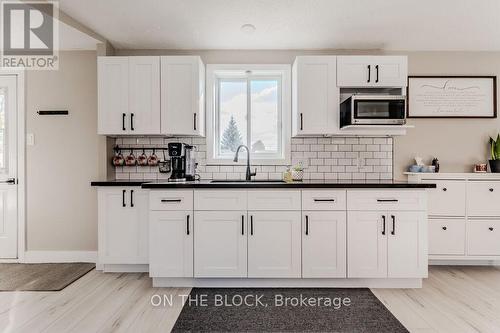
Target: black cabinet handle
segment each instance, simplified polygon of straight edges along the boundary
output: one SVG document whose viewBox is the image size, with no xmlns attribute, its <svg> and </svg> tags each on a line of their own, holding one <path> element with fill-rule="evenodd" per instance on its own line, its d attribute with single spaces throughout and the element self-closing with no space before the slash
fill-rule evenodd
<svg viewBox="0 0 500 333">
<path fill-rule="evenodd" d="M 244 235 L 244 215 L 242 215 L 241 218 L 241 234 Z"/>
<path fill-rule="evenodd" d="M 377 202 L 398 202 L 398 199 L 377 199 Z"/>
<path fill-rule="evenodd" d="M 179 199 L 161 199 L 162 204 L 163 203 L 166 203 L 179 202 L 179 203 L 183 200 Z"/>
<path fill-rule="evenodd" d="M 253 235 L 253 216 L 250 216 L 250 234 Z"/>
<path fill-rule="evenodd" d="M 131 113 L 130 120 L 131 125 L 131 129 L 132 131 L 136 130 L 134 128 L 134 113 Z"/>
<path fill-rule="evenodd" d="M 392 229 L 391 234 L 394 235 L 395 235 L 395 216 L 393 215 L 391 215 L 392 221 Z"/>
<path fill-rule="evenodd" d="M 126 207 L 125 197 L 126 191 L 127 190 L 122 190 L 122 207 Z"/>
<path fill-rule="evenodd" d="M 190 216 L 188 213 L 186 223 L 186 231 L 187 235 L 190 235 Z"/>
<path fill-rule="evenodd" d="M 126 129 L 125 123 L 126 115 L 125 113 L 122 113 L 122 130 L 125 131 Z"/>
<path fill-rule="evenodd" d="M 376 78 L 375 82 L 378 83 L 379 81 L 379 65 L 377 65 L 375 66 L 376 70 Z"/>
<path fill-rule="evenodd" d="M 446 228 L 448 227 L 444 226 L 443 225 L 442 230 L 446 231 L 448 229 Z"/>
<path fill-rule="evenodd" d="M 492 192 L 495 190 L 492 188 L 490 188 L 489 191 Z"/>
<path fill-rule="evenodd" d="M 197 129 L 197 115 L 198 114 L 194 113 L 193 120 L 193 127 L 196 132 Z"/>
<path fill-rule="evenodd" d="M 130 193 L 130 206 L 133 207 L 134 207 L 134 203 L 133 198 L 134 190 L 131 190 Z"/>
<path fill-rule="evenodd" d="M 445 192 L 447 191 L 447 188 L 445 188 L 441 189 Z"/>
<path fill-rule="evenodd" d="M 335 199 L 314 199 L 315 202 L 335 202 Z"/>
<path fill-rule="evenodd" d="M 371 65 L 369 65 L 367 66 L 368 72 L 368 77 L 367 82 L 370 83 L 371 79 Z"/>
<path fill-rule="evenodd" d="M 382 217 L 383 222 L 383 226 L 382 235 L 386 235 L 386 217 L 384 214 Z"/>
<path fill-rule="evenodd" d="M 306 227 L 305 231 L 305 235 L 309 235 L 309 219 L 307 214 L 305 217 Z"/>
<path fill-rule="evenodd" d="M 300 113 L 300 130 L 303 130 L 303 113 Z"/>
<path fill-rule="evenodd" d="M 489 230 L 492 231 L 495 229 L 493 227 L 489 227 Z"/>
</svg>

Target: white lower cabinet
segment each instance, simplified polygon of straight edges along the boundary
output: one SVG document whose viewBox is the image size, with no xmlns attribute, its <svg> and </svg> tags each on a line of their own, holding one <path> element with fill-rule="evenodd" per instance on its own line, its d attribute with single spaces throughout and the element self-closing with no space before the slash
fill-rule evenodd
<svg viewBox="0 0 500 333">
<path fill-rule="evenodd" d="M 426 237 L 427 233 L 425 212 L 380 212 L 352 211 L 348 214 L 348 277 L 355 278 L 415 278 L 427 276 L 427 246 Z"/>
<path fill-rule="evenodd" d="M 196 211 L 194 215 L 194 276 L 198 278 L 247 277 L 247 211 Z"/>
<path fill-rule="evenodd" d="M 301 278 L 301 213 L 298 211 L 249 211 L 248 214 L 250 221 L 248 240 L 248 278 Z"/>
<path fill-rule="evenodd" d="M 148 264 L 148 191 L 135 187 L 118 188 L 114 187 L 104 187 L 98 189 L 98 260 L 99 264 Z"/>
<path fill-rule="evenodd" d="M 302 278 L 346 278 L 346 211 L 304 211 L 302 220 L 303 221 L 302 230 Z"/>
<path fill-rule="evenodd" d="M 151 277 L 161 277 L 165 276 L 172 277 L 193 277 L 193 211 L 151 211 L 149 218 L 149 224 L 150 254 L 149 258 L 150 262 L 149 271 Z"/>
<path fill-rule="evenodd" d="M 497 220 L 469 220 L 467 226 L 467 246 L 469 255 L 474 256 L 500 255 L 500 220 L 496 219 Z"/>
</svg>

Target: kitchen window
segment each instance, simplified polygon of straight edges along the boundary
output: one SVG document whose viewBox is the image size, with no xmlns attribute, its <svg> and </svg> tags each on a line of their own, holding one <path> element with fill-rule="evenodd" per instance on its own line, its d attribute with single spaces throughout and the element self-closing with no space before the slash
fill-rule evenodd
<svg viewBox="0 0 500 333">
<path fill-rule="evenodd" d="M 289 65 L 207 65 L 207 121 L 207 164 L 234 164 L 233 159 L 238 146 L 243 144 L 250 148 L 251 160 L 252 164 L 269 165 L 282 165 L 290 163 L 290 102 L 291 90 Z M 241 154 L 242 163 L 245 163 L 246 151 Z"/>
</svg>

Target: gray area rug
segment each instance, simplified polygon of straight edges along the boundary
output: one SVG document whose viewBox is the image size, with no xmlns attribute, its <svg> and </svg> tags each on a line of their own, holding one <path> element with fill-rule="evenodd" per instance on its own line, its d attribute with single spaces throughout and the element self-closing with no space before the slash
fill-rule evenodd
<svg viewBox="0 0 500 333">
<path fill-rule="evenodd" d="M 60 291 L 95 268 L 95 264 L 89 263 L 62 263 L 54 264 L 0 264 L 0 291 Z"/>
<path fill-rule="evenodd" d="M 208 289 L 194 288 L 184 306 L 182 311 L 173 328 L 173 332 L 371 332 L 408 332 L 405 328 L 384 306 L 369 289 Z M 247 304 L 243 301 L 248 294 Z M 351 305 L 345 305 L 348 298 Z M 260 296 L 259 302 L 255 301 Z M 241 300 L 243 304 L 238 306 Z M 285 303 L 287 296 L 289 300 Z"/>
</svg>

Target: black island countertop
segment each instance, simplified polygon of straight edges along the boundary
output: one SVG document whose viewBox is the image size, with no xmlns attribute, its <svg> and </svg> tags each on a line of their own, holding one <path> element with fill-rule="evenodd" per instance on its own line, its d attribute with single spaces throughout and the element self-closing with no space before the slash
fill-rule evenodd
<svg viewBox="0 0 500 333">
<path fill-rule="evenodd" d="M 298 182 L 286 183 L 278 180 L 274 181 L 263 181 L 259 180 L 250 182 L 240 181 L 208 180 L 184 182 L 153 181 L 149 180 L 111 180 L 109 181 L 96 181 L 91 183 L 92 186 L 140 186 L 146 189 L 164 189 L 187 188 L 275 188 L 283 189 L 288 188 L 360 188 L 407 189 L 417 189 L 436 188 L 436 184 L 422 183 L 411 183 L 404 181 L 381 180 L 306 180 Z"/>
</svg>

